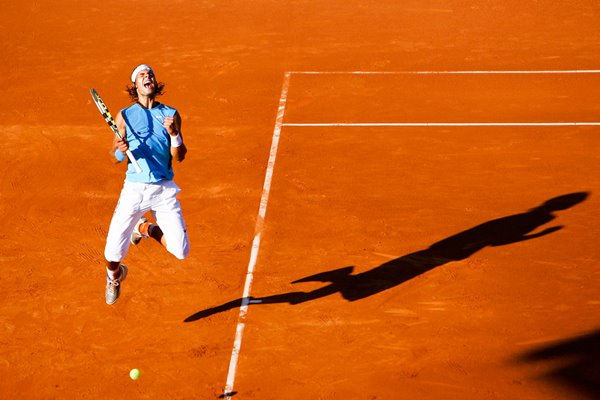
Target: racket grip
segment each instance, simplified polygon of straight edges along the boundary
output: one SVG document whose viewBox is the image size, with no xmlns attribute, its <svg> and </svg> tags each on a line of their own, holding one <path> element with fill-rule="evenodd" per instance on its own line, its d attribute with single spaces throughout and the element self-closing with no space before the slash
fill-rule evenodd
<svg viewBox="0 0 600 400">
<path fill-rule="evenodd" d="M 132 163 L 137 173 L 141 173 L 142 171 L 141 167 L 140 167 L 130 150 L 127 150 L 126 153 L 129 159 Z"/>
</svg>

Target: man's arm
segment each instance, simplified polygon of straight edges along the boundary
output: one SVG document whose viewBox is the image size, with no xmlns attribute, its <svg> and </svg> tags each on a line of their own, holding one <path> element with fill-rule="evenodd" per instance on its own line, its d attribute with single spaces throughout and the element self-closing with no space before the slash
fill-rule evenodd
<svg viewBox="0 0 600 400">
<path fill-rule="evenodd" d="M 129 148 L 128 144 L 126 139 L 120 139 L 115 134 L 113 141 L 113 143 L 111 151 L 111 155 L 115 157 L 119 163 L 120 162 L 126 159 L 126 152 Z M 120 111 L 115 118 L 115 123 L 122 137 L 126 138 L 126 129 L 125 122 Z M 119 150 L 120 154 L 116 151 Z"/>
<path fill-rule="evenodd" d="M 187 148 L 183 142 L 183 138 L 181 132 L 181 117 L 177 111 L 173 117 L 166 117 L 163 121 L 163 125 L 167 130 L 168 133 L 171 137 L 171 144 L 170 151 L 173 159 L 181 163 L 185 158 L 187 152 Z"/>
</svg>

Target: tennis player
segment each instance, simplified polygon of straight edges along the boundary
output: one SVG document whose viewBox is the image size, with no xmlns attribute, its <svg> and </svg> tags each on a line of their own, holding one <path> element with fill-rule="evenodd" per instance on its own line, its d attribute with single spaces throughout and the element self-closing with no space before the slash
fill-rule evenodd
<svg viewBox="0 0 600 400">
<path fill-rule="evenodd" d="M 153 69 L 143 63 L 133 70 L 128 91 L 134 104 L 122 110 L 116 115 L 115 122 L 124 139 L 115 138 L 113 142 L 113 155 L 119 163 L 127 159 L 125 152 L 130 149 L 142 169 L 142 173 L 137 173 L 134 167 L 129 161 L 121 194 L 110 224 L 105 247 L 106 268 L 107 272 L 105 295 L 107 305 L 115 303 L 120 293 L 121 285 L 127 274 L 127 267 L 121 263 L 128 251 L 130 244 L 137 245 L 144 238 L 152 238 L 159 242 L 172 254 L 179 259 L 185 259 L 189 252 L 189 242 L 180 204 L 177 198 L 180 189 L 173 180 L 172 160 L 180 162 L 184 160 L 187 152 L 181 133 L 181 118 L 177 110 L 156 101 L 156 97 L 162 94 L 164 84 L 157 82 Z M 148 221 L 145 216 L 149 211 L 156 223 Z"/>
</svg>

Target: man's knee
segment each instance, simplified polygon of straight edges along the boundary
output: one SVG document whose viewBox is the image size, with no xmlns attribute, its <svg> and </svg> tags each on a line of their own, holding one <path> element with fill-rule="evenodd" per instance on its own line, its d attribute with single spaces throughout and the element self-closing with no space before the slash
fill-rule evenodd
<svg viewBox="0 0 600 400">
<path fill-rule="evenodd" d="M 170 253 L 174 255 L 177 259 L 182 260 L 186 259 L 188 257 L 189 253 L 189 245 L 186 244 L 186 245 L 180 248 L 169 250 Z"/>
</svg>

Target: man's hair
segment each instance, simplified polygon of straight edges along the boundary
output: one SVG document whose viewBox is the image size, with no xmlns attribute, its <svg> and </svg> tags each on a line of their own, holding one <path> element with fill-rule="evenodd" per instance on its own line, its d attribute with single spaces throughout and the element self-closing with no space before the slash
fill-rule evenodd
<svg viewBox="0 0 600 400">
<path fill-rule="evenodd" d="M 130 85 L 126 86 L 126 91 L 128 94 L 132 102 L 136 102 L 138 101 L 138 97 L 137 90 L 134 83 Z M 154 93 L 154 97 L 156 97 L 162 95 L 164 90 L 165 84 L 161 82 L 157 82 L 156 87 Z"/>
</svg>

